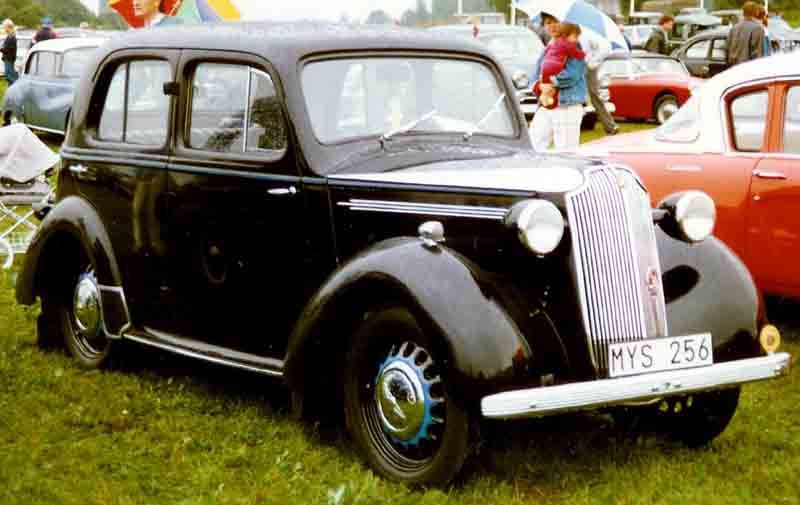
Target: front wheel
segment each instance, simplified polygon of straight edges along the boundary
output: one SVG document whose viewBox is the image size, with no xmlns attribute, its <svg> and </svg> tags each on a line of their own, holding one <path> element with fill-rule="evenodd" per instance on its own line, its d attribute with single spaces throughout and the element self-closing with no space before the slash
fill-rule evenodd
<svg viewBox="0 0 800 505">
<path fill-rule="evenodd" d="M 672 95 L 666 95 L 659 98 L 654 105 L 654 115 L 656 120 L 659 125 L 663 124 L 678 111 L 679 107 L 678 102 L 676 97 Z"/>
<path fill-rule="evenodd" d="M 467 413 L 447 394 L 447 376 L 442 366 L 444 358 L 434 347 L 435 342 L 425 334 L 411 313 L 403 308 L 390 308 L 370 314 L 357 330 L 344 362 L 343 396 L 346 425 L 353 440 L 372 468 L 388 479 L 415 485 L 445 485 L 458 473 L 466 457 L 469 439 L 469 421 Z"/>
</svg>

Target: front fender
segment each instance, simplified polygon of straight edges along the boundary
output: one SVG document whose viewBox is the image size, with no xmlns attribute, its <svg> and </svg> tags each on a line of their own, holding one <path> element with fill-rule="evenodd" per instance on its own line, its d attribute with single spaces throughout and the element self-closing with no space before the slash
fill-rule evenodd
<svg viewBox="0 0 800 505">
<path fill-rule="evenodd" d="M 658 243 L 661 260 L 669 330 L 671 335 L 688 335 L 706 332 L 712 332 L 714 345 L 715 361 L 727 361 L 762 354 L 758 345 L 759 325 L 764 323 L 761 296 L 749 272 L 742 261 L 723 242 L 713 237 L 697 244 L 688 244 L 670 237 L 657 227 Z"/>
<path fill-rule="evenodd" d="M 80 197 L 72 196 L 62 200 L 52 208 L 42 222 L 27 251 L 16 289 L 17 301 L 22 305 L 32 305 L 42 286 L 44 272 L 49 268 L 58 268 L 58 250 L 67 240 L 69 244 L 78 244 L 92 262 L 98 283 L 102 285 L 118 287 L 122 285 L 119 267 L 115 258 L 109 236 L 100 218 L 92 205 Z M 54 262 L 48 266 L 44 264 L 48 262 Z"/>
<path fill-rule="evenodd" d="M 329 340 L 338 339 L 344 346 L 353 326 L 343 327 L 335 322 L 344 314 L 355 309 L 357 318 L 381 303 L 405 303 L 419 319 L 423 327 L 441 336 L 449 359 L 448 367 L 451 393 L 458 399 L 470 402 L 484 395 L 519 383 L 519 378 L 531 356 L 531 350 L 516 324 L 481 278 L 480 270 L 463 257 L 444 247 L 427 248 L 418 239 L 403 238 L 389 240 L 375 245 L 340 268 L 332 275 L 309 303 L 289 341 L 285 366 L 285 378 L 292 389 L 302 393 L 308 380 L 317 372 L 321 360 L 333 360 L 329 351 Z"/>
</svg>

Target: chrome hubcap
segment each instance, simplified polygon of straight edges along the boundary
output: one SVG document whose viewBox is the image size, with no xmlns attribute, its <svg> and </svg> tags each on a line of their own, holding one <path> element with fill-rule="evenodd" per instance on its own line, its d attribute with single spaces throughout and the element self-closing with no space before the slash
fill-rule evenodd
<svg viewBox="0 0 800 505">
<path fill-rule="evenodd" d="M 436 424 L 441 424 L 445 421 L 433 413 L 433 408 L 444 402 L 444 398 L 431 392 L 431 386 L 442 382 L 438 375 L 431 377 L 430 368 L 434 364 L 428 353 L 422 348 L 405 342 L 397 351 L 392 351 L 380 369 L 376 382 L 375 393 L 375 400 L 382 428 L 389 437 L 402 446 L 418 445 L 423 440 L 435 438 L 429 429 Z"/>
<path fill-rule="evenodd" d="M 678 105 L 672 102 L 668 102 L 660 108 L 659 121 L 662 124 L 668 120 L 678 111 Z"/>
<path fill-rule="evenodd" d="M 101 320 L 100 297 L 99 290 L 92 276 L 88 274 L 84 274 L 79 280 L 74 291 L 73 304 L 73 312 L 74 320 L 78 330 L 83 334 L 89 336 L 95 336 L 100 330 Z"/>
</svg>

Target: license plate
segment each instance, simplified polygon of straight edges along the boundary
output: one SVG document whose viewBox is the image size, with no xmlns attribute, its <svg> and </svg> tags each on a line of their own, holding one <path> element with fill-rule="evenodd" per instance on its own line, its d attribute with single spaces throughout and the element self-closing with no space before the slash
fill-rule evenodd
<svg viewBox="0 0 800 505">
<path fill-rule="evenodd" d="M 713 364 L 712 338 L 710 333 L 695 335 L 663 338 L 641 341 L 611 344 L 608 348 L 609 377 L 618 377 L 696 367 L 707 366 Z"/>
</svg>

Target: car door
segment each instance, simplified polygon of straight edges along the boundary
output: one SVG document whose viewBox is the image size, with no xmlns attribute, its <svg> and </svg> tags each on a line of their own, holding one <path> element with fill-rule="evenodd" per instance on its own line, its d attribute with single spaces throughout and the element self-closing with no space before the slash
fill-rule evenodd
<svg viewBox="0 0 800 505">
<path fill-rule="evenodd" d="M 174 100 L 164 93 L 164 85 L 174 80 L 179 52 L 162 50 L 151 52 L 129 50 L 120 52 L 99 70 L 91 101 L 95 108 L 80 131 L 86 132 L 86 148 L 62 150 L 62 169 L 76 182 L 75 186 L 65 184 L 65 191 L 74 186 L 97 209 L 111 242 L 116 262 L 120 267 L 125 294 L 136 329 L 162 326 L 170 315 L 164 294 L 167 283 L 168 265 L 166 261 L 166 189 L 170 123 L 174 112 Z"/>
<path fill-rule="evenodd" d="M 696 41 L 685 49 L 683 61 L 686 66 L 694 77 L 708 78 L 710 69 L 708 64 L 711 47 L 711 39 L 702 39 Z"/>
<path fill-rule="evenodd" d="M 777 85 L 773 89 L 772 104 L 773 114 L 770 121 L 770 149 L 753 172 L 748 223 L 748 261 L 760 285 L 777 294 L 797 295 L 800 291 L 800 262 L 796 259 L 800 251 L 800 81 Z"/>
<path fill-rule="evenodd" d="M 304 287 L 303 263 L 304 197 L 293 149 L 290 144 L 281 91 L 271 67 L 259 58 L 220 53 L 183 51 L 181 62 L 183 120 L 179 123 L 175 155 L 169 166 L 170 211 L 169 215 L 171 280 L 170 303 L 175 309 L 170 331 L 182 338 L 266 357 L 282 358 L 290 329 L 302 307 Z"/>
<path fill-rule="evenodd" d="M 36 53 L 36 71 L 30 75 L 29 82 L 29 89 L 26 95 L 26 101 L 24 106 L 25 116 L 25 122 L 29 125 L 39 128 L 47 128 L 48 120 L 47 113 L 48 101 L 50 94 L 49 88 L 57 78 L 57 65 L 59 57 L 58 53 L 47 51 L 40 51 Z"/>
</svg>

